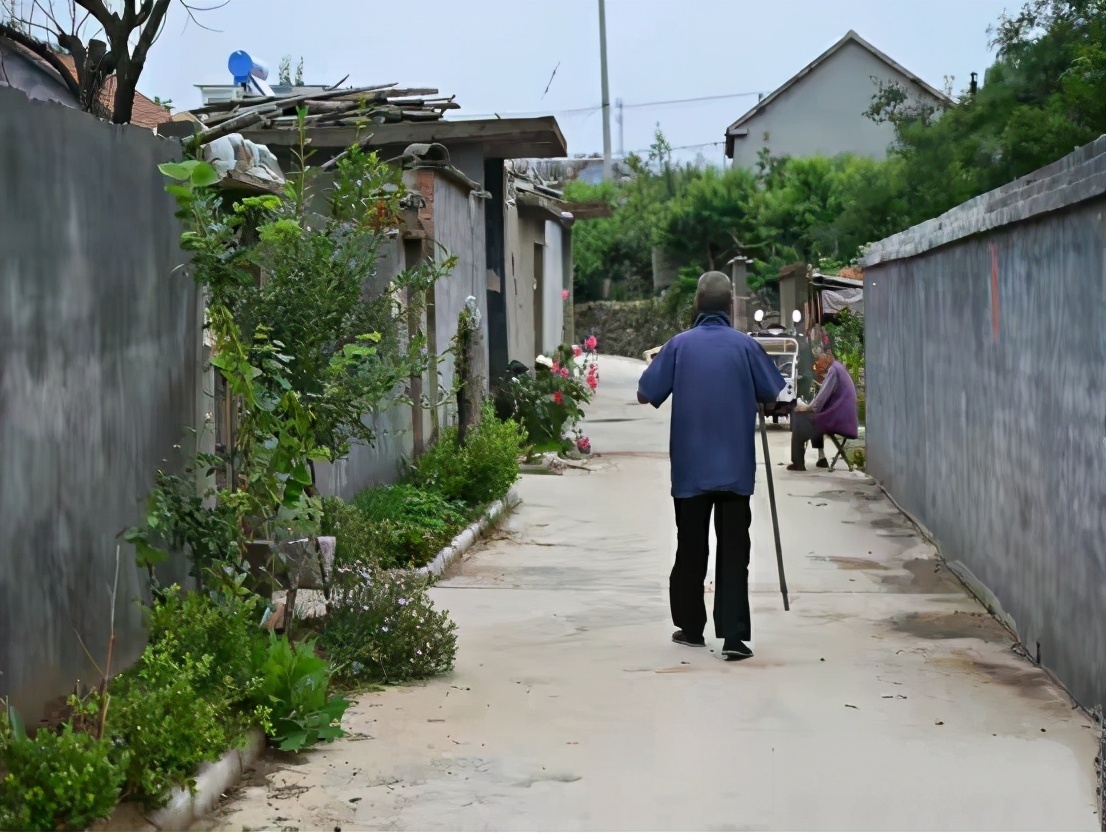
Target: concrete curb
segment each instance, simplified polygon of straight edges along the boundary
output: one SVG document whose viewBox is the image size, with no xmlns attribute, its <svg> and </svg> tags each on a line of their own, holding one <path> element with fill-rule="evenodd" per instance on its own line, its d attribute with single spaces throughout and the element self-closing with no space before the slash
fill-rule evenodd
<svg viewBox="0 0 1106 834">
<path fill-rule="evenodd" d="M 203 765 L 199 768 L 195 780 L 195 793 L 190 792 L 187 788 L 177 788 L 171 795 L 167 805 L 148 814 L 147 820 L 160 831 L 186 831 L 197 821 L 214 811 L 222 801 L 223 794 L 237 784 L 245 770 L 255 762 L 265 748 L 266 740 L 264 733 L 257 728 L 249 733 L 246 745 L 242 748 L 229 751 L 217 762 Z"/>
<path fill-rule="evenodd" d="M 513 487 L 504 498 L 492 504 L 485 512 L 480 519 L 472 524 L 455 537 L 449 546 L 442 549 L 431 563 L 419 569 L 418 573 L 438 577 L 473 546 L 487 530 L 496 524 L 503 515 L 517 507 L 521 500 Z"/>
</svg>

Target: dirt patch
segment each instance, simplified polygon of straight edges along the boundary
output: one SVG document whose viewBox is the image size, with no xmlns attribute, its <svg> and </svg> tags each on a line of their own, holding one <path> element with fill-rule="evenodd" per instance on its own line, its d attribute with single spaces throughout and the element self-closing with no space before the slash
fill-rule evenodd
<svg viewBox="0 0 1106 834">
<path fill-rule="evenodd" d="M 933 559 L 916 558 L 908 561 L 901 566 L 909 575 L 880 576 L 880 581 L 891 591 L 902 593 L 935 594 L 963 594 L 963 588 L 947 568 L 939 560 Z"/>
<path fill-rule="evenodd" d="M 834 556 L 816 556 L 815 558 L 821 561 L 827 561 L 844 570 L 863 570 L 884 571 L 888 570 L 888 566 L 874 560 L 854 557 Z"/>
<path fill-rule="evenodd" d="M 990 642 L 1011 643 L 1011 638 L 1007 631 L 986 612 L 933 612 L 909 614 L 901 617 L 892 618 L 891 623 L 896 630 L 927 640 L 946 640 L 972 638 Z"/>
<path fill-rule="evenodd" d="M 979 678 L 1016 689 L 1023 696 L 1039 702 L 1057 705 L 1059 715 L 1068 717 L 1072 705 L 1062 690 L 1055 685 L 1044 671 L 1011 654 L 1009 662 L 995 662 L 982 660 L 963 650 L 954 650 L 950 658 L 943 658 L 936 662 L 965 669 Z"/>
</svg>

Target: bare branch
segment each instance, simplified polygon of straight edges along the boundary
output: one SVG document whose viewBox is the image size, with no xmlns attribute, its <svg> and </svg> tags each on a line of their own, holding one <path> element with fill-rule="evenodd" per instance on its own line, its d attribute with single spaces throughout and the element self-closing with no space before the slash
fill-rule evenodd
<svg viewBox="0 0 1106 834">
<path fill-rule="evenodd" d="M 222 31 L 206 25 L 200 22 L 197 18 L 195 12 L 204 12 L 211 11 L 222 8 L 228 4 L 230 0 L 225 0 L 217 5 L 201 8 L 188 3 L 182 0 L 181 4 L 185 9 L 189 17 L 189 21 L 193 23 L 200 28 L 211 32 L 218 33 Z"/>
<path fill-rule="evenodd" d="M 106 33 L 111 33 L 122 22 L 118 15 L 112 13 L 107 7 L 102 0 L 74 0 L 77 5 L 84 9 L 98 21 L 104 29 Z"/>
<path fill-rule="evenodd" d="M 52 13 L 52 8 L 48 9 L 38 0 L 33 0 L 33 4 L 32 9 L 37 8 L 43 13 L 55 28 L 55 30 L 59 35 L 65 31 L 59 22 L 55 18 Z"/>
</svg>

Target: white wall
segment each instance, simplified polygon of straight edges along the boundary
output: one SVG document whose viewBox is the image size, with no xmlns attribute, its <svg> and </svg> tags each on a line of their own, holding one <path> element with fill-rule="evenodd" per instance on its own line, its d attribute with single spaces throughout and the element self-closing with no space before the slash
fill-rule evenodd
<svg viewBox="0 0 1106 834">
<path fill-rule="evenodd" d="M 562 343 L 564 301 L 560 298 L 565 285 L 565 269 L 563 239 L 565 231 L 561 225 L 553 221 L 546 221 L 544 225 L 545 229 L 544 266 L 544 285 L 541 289 L 543 302 L 542 309 L 542 343 L 544 351 L 551 351 Z"/>
<path fill-rule="evenodd" d="M 882 159 L 895 138 L 893 126 L 889 123 L 877 124 L 863 115 L 877 90 L 876 80 L 895 81 L 928 100 L 932 98 L 904 76 L 892 69 L 859 44 L 849 42 L 810 74 L 798 82 L 741 127 L 749 130 L 748 136 L 735 138 L 733 163 L 735 167 L 754 168 L 761 148 L 768 147 L 773 156 L 789 155 L 799 157 L 848 153 Z"/>
</svg>

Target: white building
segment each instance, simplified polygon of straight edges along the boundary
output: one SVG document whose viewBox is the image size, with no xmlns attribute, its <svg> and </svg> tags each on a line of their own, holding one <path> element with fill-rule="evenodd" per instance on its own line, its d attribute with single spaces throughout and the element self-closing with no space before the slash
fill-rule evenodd
<svg viewBox="0 0 1106 834">
<path fill-rule="evenodd" d="M 832 156 L 848 153 L 882 159 L 896 137 L 891 123 L 878 124 L 864 115 L 880 85 L 892 82 L 901 87 L 914 102 L 943 106 L 950 104 L 952 99 L 900 65 L 851 30 L 844 37 L 738 119 L 726 131 L 726 153 L 736 167 L 753 168 L 761 150 L 767 147 L 772 155 L 802 157 L 818 155 Z"/>
</svg>

